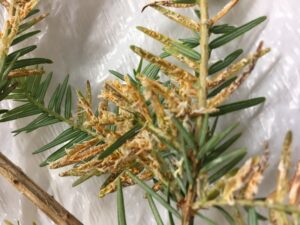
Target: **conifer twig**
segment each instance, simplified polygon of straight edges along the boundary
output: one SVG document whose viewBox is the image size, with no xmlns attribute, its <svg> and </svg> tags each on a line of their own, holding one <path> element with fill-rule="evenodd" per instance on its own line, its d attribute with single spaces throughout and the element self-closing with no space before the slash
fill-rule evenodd
<svg viewBox="0 0 300 225">
<path fill-rule="evenodd" d="M 208 21 L 209 17 L 208 12 L 208 5 L 207 0 L 200 0 L 201 23 L 200 36 L 200 49 L 201 57 L 200 68 L 200 72 L 198 80 L 198 86 L 199 90 L 198 95 L 198 108 L 206 108 L 207 96 L 207 84 L 206 80 L 208 75 L 208 63 L 209 55 L 208 48 L 209 36 Z M 182 225 L 186 225 L 193 224 L 194 217 L 193 214 L 192 205 L 196 197 L 196 192 L 195 183 L 191 183 L 189 186 L 188 192 L 186 197 L 184 206 L 183 211 Z M 200 130 L 202 119 L 201 115 L 197 120 L 197 128 L 196 132 L 197 134 Z M 198 168 L 198 163 L 197 160 L 194 164 L 194 168 Z"/>
<path fill-rule="evenodd" d="M 255 207 L 259 207 L 276 210 L 279 211 L 289 213 L 295 213 L 299 214 L 300 210 L 299 206 L 282 203 L 273 202 L 260 200 L 248 200 L 244 199 L 242 200 L 238 199 L 240 200 L 235 200 L 229 204 L 228 201 L 224 200 L 217 200 L 205 202 L 205 207 L 221 206 L 240 206 Z M 196 210 L 200 209 L 200 208 L 204 207 L 204 206 L 197 202 L 197 203 L 194 204 L 193 209 Z"/>
<path fill-rule="evenodd" d="M 53 123 L 64 122 L 70 126 L 49 143 L 34 152 L 39 153 L 64 144 L 53 152 L 40 166 L 50 165 L 52 169 L 74 165 L 60 176 L 75 176 L 79 177 L 74 186 L 81 184 L 94 176 L 108 175 L 100 190 L 99 197 L 118 191 L 118 199 L 119 225 L 126 224 L 125 207 L 121 188 L 137 184 L 143 188 L 149 198 L 151 209 L 158 224 L 164 223 L 151 199 L 154 199 L 169 211 L 170 224 L 174 224 L 172 214 L 181 220 L 181 225 L 193 225 L 195 217 L 198 216 L 211 224 L 215 222 L 201 213 L 204 209 L 215 206 L 236 224 L 246 225 L 239 207 L 249 207 L 249 224 L 259 224 L 256 212 L 257 208 L 267 208 L 271 214 L 269 220 L 275 224 L 290 224 L 280 222 L 292 219 L 298 222 L 299 212 L 295 206 L 299 203 L 300 183 L 300 165 L 290 184 L 286 176 L 290 162 L 290 137 L 283 149 L 284 160 L 280 163 L 279 184 L 273 198 L 255 199 L 263 177 L 263 173 L 268 165 L 269 152 L 251 158 L 240 168 L 236 167 L 246 155 L 246 148 L 230 149 L 232 144 L 240 137 L 241 133 L 235 134 L 235 124 L 221 131 L 216 130 L 218 119 L 211 121 L 214 117 L 255 106 L 266 101 L 263 97 L 223 104 L 241 85 L 248 77 L 253 70 L 259 58 L 269 52 L 261 43 L 255 53 L 235 62 L 243 52 L 241 48 L 210 66 L 209 59 L 213 51 L 239 37 L 265 21 L 266 17 L 260 17 L 238 27 L 226 24 L 216 25 L 240 0 L 228 0 L 228 4 L 212 18 L 209 17 L 208 0 L 160 0 L 146 5 L 143 10 L 149 6 L 180 25 L 198 33 L 192 37 L 177 40 L 144 27 L 137 27 L 140 31 L 164 45 L 163 53 L 158 56 L 138 46 L 131 46 L 132 51 L 141 57 L 138 67 L 133 70 L 133 76 L 110 70 L 119 80 L 107 81 L 99 96 L 101 100 L 96 111 L 92 108 L 90 84 L 88 82 L 85 95 L 78 91 L 78 103 L 76 116 L 72 116 L 72 92 L 67 76 L 62 84 L 58 85 L 49 102 L 43 101 L 51 80 L 52 73 L 45 78 L 30 76 L 37 72 L 33 69 L 17 69 L 5 74 L 8 81 L 14 78 L 27 75 L 27 79 L 18 79 L 17 87 L 7 97 L 16 101 L 22 100 L 25 104 L 12 110 L 3 110 L 0 122 L 36 115 L 36 119 L 26 126 L 13 133 L 29 132 Z M 197 6 L 196 13 L 200 22 L 167 8 L 185 8 Z M 187 70 L 174 63 L 167 60 L 170 55 L 187 66 Z M 32 89 L 41 86 L 43 95 Z M 166 81 L 160 77 L 160 71 L 166 75 Z M 230 207 L 232 211 L 227 213 L 222 207 Z M 289 204 L 281 200 L 289 196 Z M 150 63 L 144 68 L 143 59 Z M 177 209 L 173 208 L 171 201 L 176 204 Z M 210 42 L 211 34 L 214 39 Z"/>
<path fill-rule="evenodd" d="M 208 47 L 209 36 L 208 21 L 208 7 L 207 0 L 202 0 L 200 1 L 201 15 L 201 27 L 200 40 L 201 62 L 200 66 L 199 85 L 200 86 L 199 93 L 199 103 L 200 107 L 204 107 L 206 106 L 207 90 L 207 81 L 206 81 L 208 74 L 208 62 L 209 58 Z"/>
<path fill-rule="evenodd" d="M 7 180 L 17 189 L 22 193 L 31 201 L 41 210 L 54 222 L 59 225 L 82 225 L 82 223 L 77 219 L 61 205 L 51 196 L 43 190 L 35 183 L 18 167 L 14 164 L 6 157 L 0 152 L 0 175 L 4 177 Z"/>
<path fill-rule="evenodd" d="M 208 48 L 209 35 L 208 24 L 208 7 L 207 0 L 201 0 L 200 3 L 201 18 L 200 19 L 201 26 L 200 33 L 200 50 L 201 56 L 200 69 L 200 73 L 198 81 L 198 89 L 199 87 L 198 96 L 198 107 L 199 109 L 204 108 L 206 108 L 207 88 L 207 81 L 206 81 L 208 74 L 208 61 L 209 57 Z M 197 118 L 197 130 L 196 128 L 197 137 L 201 126 L 201 123 L 202 117 Z"/>
</svg>

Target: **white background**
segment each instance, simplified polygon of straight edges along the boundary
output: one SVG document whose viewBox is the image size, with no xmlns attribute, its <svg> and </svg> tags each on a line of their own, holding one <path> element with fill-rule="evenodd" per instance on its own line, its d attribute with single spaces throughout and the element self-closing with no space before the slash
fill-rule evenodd
<svg viewBox="0 0 300 225">
<path fill-rule="evenodd" d="M 108 69 L 114 69 L 126 73 L 136 66 L 138 59 L 127 47 L 131 44 L 142 45 L 147 49 L 157 52 L 161 48 L 159 44 L 144 36 L 134 28 L 138 25 L 144 25 L 174 37 L 186 37 L 187 31 L 150 9 L 141 15 L 140 10 L 147 0 L 103 0 L 99 1 L 93 0 L 43 0 L 41 6 L 42 12 L 50 12 L 50 16 L 38 26 L 44 31 L 39 37 L 26 43 L 36 42 L 39 46 L 33 55 L 47 57 L 54 60 L 54 65 L 46 66 L 47 70 L 54 71 L 55 78 L 52 84 L 52 89 L 63 79 L 66 74 L 71 74 L 71 83 L 74 87 L 83 88 L 85 80 L 91 80 L 95 98 L 100 91 L 101 84 L 105 79 L 109 78 Z M 250 154 L 260 153 L 264 141 L 269 139 L 271 148 L 271 168 L 268 172 L 264 184 L 264 192 L 275 182 L 274 168 L 285 132 L 289 129 L 293 130 L 295 139 L 294 144 L 294 162 L 299 159 L 300 111 L 300 69 L 300 20 L 298 19 L 300 4 L 298 0 L 244 0 L 224 19 L 228 22 L 238 25 L 262 15 L 268 15 L 268 21 L 260 27 L 217 52 L 214 58 L 220 57 L 241 47 L 247 52 L 255 49 L 259 40 L 264 40 L 266 45 L 272 47 L 273 51 L 266 57 L 260 61 L 253 74 L 234 97 L 236 99 L 265 96 L 268 100 L 264 106 L 223 117 L 223 125 L 229 124 L 233 121 L 240 121 L 241 125 L 239 129 L 243 132 L 243 136 L 237 145 L 248 147 Z M 31 152 L 50 141 L 63 130 L 63 125 L 57 125 L 49 128 L 41 129 L 28 135 L 24 133 L 14 138 L 10 131 L 27 124 L 31 118 L 0 125 L 0 150 L 19 166 L 35 181 L 51 194 L 86 225 L 105 224 L 116 224 L 116 204 L 114 195 L 110 195 L 103 199 L 98 199 L 97 195 L 102 179 L 96 178 L 83 184 L 79 187 L 71 188 L 74 178 L 60 178 L 57 171 L 49 171 L 47 167 L 40 169 L 38 165 L 47 155 L 36 155 L 32 156 Z M 19 220 L 23 225 L 27 225 L 34 221 L 42 225 L 52 224 L 47 218 L 9 184 L 4 179 L 0 178 L 0 221 L 7 219 L 14 221 Z M 124 190 L 127 208 L 128 224 L 141 225 L 155 224 L 150 213 L 146 202 L 143 198 L 143 191 L 136 187 Z M 211 15 L 228 1 L 222 0 L 210 0 Z M 4 102 L 1 107 L 12 107 L 13 103 Z"/>
</svg>

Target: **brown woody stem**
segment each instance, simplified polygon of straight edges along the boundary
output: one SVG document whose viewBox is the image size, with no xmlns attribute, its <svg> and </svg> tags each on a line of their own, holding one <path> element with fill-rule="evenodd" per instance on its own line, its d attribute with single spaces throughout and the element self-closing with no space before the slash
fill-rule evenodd
<svg viewBox="0 0 300 225">
<path fill-rule="evenodd" d="M 194 219 L 193 209 L 192 206 L 194 202 L 195 198 L 196 191 L 195 190 L 195 186 L 192 184 L 191 183 L 186 197 L 185 200 L 184 206 L 182 210 L 182 225 L 193 225 Z"/>
<path fill-rule="evenodd" d="M 82 223 L 77 219 L 61 205 L 51 196 L 43 190 L 36 184 L 18 167 L 14 164 L 6 157 L 0 152 L 0 175 L 5 178 L 17 189 L 22 193 L 31 201 L 41 210 L 54 222 L 59 225 L 82 225 Z"/>
</svg>

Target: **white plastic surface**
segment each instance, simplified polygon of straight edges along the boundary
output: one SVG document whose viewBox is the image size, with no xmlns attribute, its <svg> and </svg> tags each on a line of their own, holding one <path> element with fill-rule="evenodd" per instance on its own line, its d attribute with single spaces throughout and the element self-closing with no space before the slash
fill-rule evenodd
<svg viewBox="0 0 300 225">
<path fill-rule="evenodd" d="M 131 44 L 141 45 L 150 50 L 154 50 L 158 53 L 161 46 L 137 31 L 134 26 L 141 25 L 156 29 L 173 37 L 186 37 L 188 33 L 184 29 L 150 9 L 141 15 L 140 10 L 147 0 L 98 0 L 43 0 L 41 4 L 42 11 L 51 13 L 49 17 L 39 25 L 43 30 L 42 34 L 35 40 L 39 47 L 34 55 L 52 58 L 55 63 L 46 69 L 54 71 L 55 77 L 52 88 L 67 74 L 71 74 L 71 83 L 74 87 L 83 88 L 85 80 L 91 80 L 94 96 L 99 93 L 102 82 L 109 77 L 108 69 L 114 69 L 123 72 L 131 72 L 133 67 L 137 65 L 138 59 L 127 47 Z M 266 45 L 272 47 L 273 51 L 259 62 L 253 74 L 233 98 L 242 99 L 249 96 L 253 97 L 266 96 L 267 100 L 266 105 L 223 117 L 223 124 L 227 125 L 234 121 L 240 121 L 243 136 L 237 145 L 247 146 L 251 155 L 261 151 L 263 142 L 269 139 L 271 148 L 271 166 L 276 163 L 284 135 L 289 128 L 294 131 L 294 160 L 299 159 L 300 111 L 300 25 L 299 14 L 300 4 L 299 0 L 243 0 L 225 19 L 229 22 L 238 25 L 262 15 L 269 16 L 268 22 L 231 44 L 226 46 L 213 57 L 217 57 L 241 47 L 247 52 L 255 49 L 259 40 L 264 40 Z M 9 132 L 28 123 L 30 119 L 0 124 L 0 150 L 19 166 L 35 181 L 51 194 L 86 225 L 102 225 L 117 224 L 115 195 L 110 195 L 103 199 L 98 199 L 97 194 L 102 179 L 96 178 L 91 180 L 76 188 L 71 187 L 73 178 L 60 178 L 57 171 L 49 171 L 47 167 L 40 169 L 38 165 L 46 155 L 36 155 L 32 156 L 31 152 L 51 140 L 63 129 L 62 125 L 39 130 L 28 135 L 24 134 L 15 137 Z M 24 197 L 2 178 L 0 178 L 0 221 L 7 219 L 14 221 L 18 220 L 24 225 L 29 225 L 33 220 L 40 224 L 47 225 L 52 223 Z M 143 192 L 137 187 L 131 187 L 124 191 L 127 206 L 128 224 L 137 225 L 150 225 L 155 224 L 147 204 L 143 197 Z M 267 172 L 264 184 L 265 190 L 275 182 L 274 169 Z M 222 0 L 209 0 L 213 13 L 228 1 Z M 11 107 L 13 103 L 2 103 L 2 106 Z"/>
</svg>

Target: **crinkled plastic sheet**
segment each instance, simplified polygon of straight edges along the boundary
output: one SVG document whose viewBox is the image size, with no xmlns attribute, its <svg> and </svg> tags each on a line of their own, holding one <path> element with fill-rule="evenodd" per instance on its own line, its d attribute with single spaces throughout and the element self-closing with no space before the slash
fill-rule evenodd
<svg viewBox="0 0 300 225">
<path fill-rule="evenodd" d="M 131 44 L 142 45 L 146 48 L 158 53 L 161 47 L 158 43 L 147 38 L 136 30 L 134 26 L 143 25 L 157 29 L 173 37 L 186 37 L 189 33 L 179 26 L 150 9 L 141 15 L 140 10 L 147 1 L 133 0 L 129 1 L 115 0 L 87 1 L 77 0 L 67 0 L 61 1 L 43 0 L 41 4 L 41 10 L 52 14 L 38 26 L 44 31 L 35 41 L 40 48 L 33 54 L 53 59 L 55 63 L 47 67 L 48 71 L 53 71 L 55 76 L 52 88 L 63 79 L 66 74 L 71 74 L 71 83 L 74 87 L 83 88 L 85 80 L 91 80 L 94 96 L 98 94 L 104 80 L 109 78 L 108 69 L 115 69 L 125 73 L 130 71 L 137 63 L 139 59 L 127 47 Z M 264 192 L 270 186 L 275 183 L 274 168 L 285 133 L 289 129 L 293 129 L 295 137 L 294 146 L 295 161 L 299 154 L 300 116 L 300 90 L 299 86 L 300 80 L 299 62 L 300 52 L 299 44 L 300 24 L 298 17 L 300 4 L 298 0 L 283 1 L 279 0 L 247 0 L 242 2 L 226 17 L 226 21 L 238 25 L 262 15 L 268 15 L 269 19 L 266 23 L 245 36 L 219 50 L 213 57 L 216 58 L 242 47 L 246 53 L 254 50 L 260 40 L 264 40 L 267 46 L 272 47 L 273 51 L 259 62 L 254 72 L 250 78 L 234 96 L 235 100 L 250 97 L 267 96 L 267 102 L 262 106 L 223 117 L 223 121 L 221 127 L 229 124 L 233 121 L 239 121 L 243 135 L 237 146 L 248 146 L 251 155 L 260 152 L 264 141 L 269 139 L 272 153 L 271 166 L 264 182 Z M 51 140 L 63 130 L 63 125 L 42 129 L 29 134 L 21 134 L 15 137 L 9 132 L 28 123 L 31 119 L 24 119 L 0 125 L 1 151 L 24 170 L 29 176 L 51 194 L 86 225 L 103 224 L 117 224 L 116 215 L 116 203 L 114 195 L 110 195 L 103 199 L 98 199 L 97 195 L 102 178 L 95 178 L 76 188 L 71 187 L 74 178 L 60 178 L 57 171 L 49 171 L 47 167 L 40 169 L 38 165 L 46 155 L 31 155 L 32 151 Z M 7 219 L 14 221 L 18 220 L 25 225 L 35 221 L 39 224 L 52 224 L 46 216 L 38 210 L 24 197 L 2 178 L 0 178 L 0 221 Z M 137 187 L 131 187 L 124 190 L 125 194 L 128 224 L 150 225 L 155 223 L 147 204 L 143 197 L 143 191 Z M 222 0 L 210 0 L 210 4 L 214 12 L 228 1 Z M 12 107 L 14 103 L 1 103 L 6 107 Z M 213 217 L 221 221 L 214 213 L 210 212 Z"/>
</svg>

